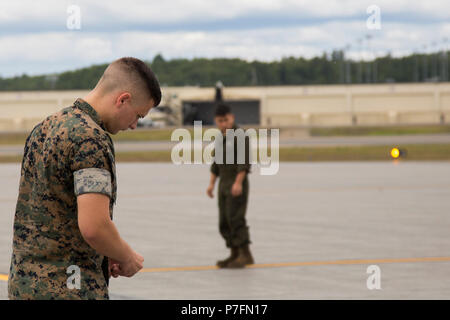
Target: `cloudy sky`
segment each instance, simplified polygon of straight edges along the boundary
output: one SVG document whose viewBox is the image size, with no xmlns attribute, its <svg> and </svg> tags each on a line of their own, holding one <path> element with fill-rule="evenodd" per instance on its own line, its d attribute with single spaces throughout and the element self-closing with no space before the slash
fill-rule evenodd
<svg viewBox="0 0 450 320">
<path fill-rule="evenodd" d="M 287 56 L 312 57 L 335 49 L 347 47 L 348 55 L 354 58 L 369 59 L 389 52 L 396 57 L 416 51 L 427 52 L 450 46 L 450 1 L 446 0 L 207 0 L 110 0 L 104 1 L 82 0 L 0 0 L 0 76 L 7 77 L 26 73 L 30 75 L 63 71 L 111 61 L 122 56 L 134 56 L 148 61 L 160 52 L 165 58 L 222 57 L 239 57 L 250 61 L 255 59 L 266 61 L 277 60 Z M 366 11 L 373 4 L 380 9 L 380 29 L 372 29 L 377 20 L 374 10 Z"/>
</svg>

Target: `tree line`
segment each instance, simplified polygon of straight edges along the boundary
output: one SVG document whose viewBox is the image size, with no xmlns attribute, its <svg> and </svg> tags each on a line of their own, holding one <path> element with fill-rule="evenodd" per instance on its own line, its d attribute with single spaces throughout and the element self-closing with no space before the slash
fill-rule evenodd
<svg viewBox="0 0 450 320">
<path fill-rule="evenodd" d="M 301 85 L 352 83 L 420 82 L 443 81 L 449 81 L 449 73 L 448 52 L 439 52 L 428 54 L 414 54 L 402 57 L 383 56 L 370 61 L 357 61 L 353 59 L 347 59 L 343 51 L 333 51 L 332 53 L 308 59 L 300 57 L 287 57 L 277 61 L 267 62 L 220 58 L 208 59 L 204 58 L 186 59 L 174 59 L 166 60 L 162 55 L 158 54 L 150 61 L 146 61 L 157 75 L 161 84 L 165 86 L 214 86 L 219 79 L 225 86 Z M 33 76 L 24 75 L 8 78 L 0 78 L 0 91 L 37 90 L 59 90 L 92 89 L 98 81 L 108 64 L 101 64 L 66 72 Z"/>
</svg>

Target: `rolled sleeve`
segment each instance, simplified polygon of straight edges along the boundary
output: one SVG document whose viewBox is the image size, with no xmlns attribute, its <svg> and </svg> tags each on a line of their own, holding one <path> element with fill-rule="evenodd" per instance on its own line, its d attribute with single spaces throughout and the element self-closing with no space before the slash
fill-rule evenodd
<svg viewBox="0 0 450 320">
<path fill-rule="evenodd" d="M 237 167 L 237 171 L 238 173 L 242 171 L 246 171 L 244 172 L 249 173 L 251 172 L 251 165 L 249 164 L 238 164 Z"/>
<path fill-rule="evenodd" d="M 92 168 L 85 169 L 81 169 L 74 172 L 74 192 L 76 196 L 87 193 L 98 193 L 106 195 L 111 197 L 112 191 L 111 176 L 110 172 L 104 169 Z"/>
<path fill-rule="evenodd" d="M 73 144 L 70 159 L 70 167 L 73 174 L 74 192 L 76 196 L 86 193 L 100 193 L 112 197 L 112 166 L 111 159 L 108 155 L 108 146 L 104 141 L 93 138 L 88 138 Z"/>
<path fill-rule="evenodd" d="M 210 172 L 216 175 L 217 176 L 219 176 L 219 169 L 217 164 L 215 163 L 217 162 L 213 162 L 211 165 L 210 170 Z"/>
</svg>

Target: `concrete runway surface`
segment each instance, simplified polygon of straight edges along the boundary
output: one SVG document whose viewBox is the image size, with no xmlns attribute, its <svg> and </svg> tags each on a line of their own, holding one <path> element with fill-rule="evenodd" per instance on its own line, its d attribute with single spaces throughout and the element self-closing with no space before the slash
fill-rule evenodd
<svg viewBox="0 0 450 320">
<path fill-rule="evenodd" d="M 450 143 L 450 134 L 432 134 L 428 135 L 408 135 L 386 136 L 354 136 L 342 137 L 338 136 L 334 137 L 316 137 L 280 139 L 279 143 L 280 147 L 321 147 L 344 146 L 386 145 L 393 145 L 391 146 L 410 144 L 441 144 Z M 170 150 L 179 142 L 163 141 L 141 141 L 139 142 L 118 142 L 114 144 L 116 152 L 149 151 L 161 151 Z M 23 155 L 24 145 L 0 145 L 0 155 Z M 204 142 L 203 145 L 206 146 L 210 142 Z M 270 137 L 268 141 L 270 146 Z"/>
<path fill-rule="evenodd" d="M 242 270 L 217 270 L 214 266 L 216 260 L 228 254 L 218 231 L 217 199 L 210 200 L 205 192 L 209 179 L 208 167 L 204 165 L 180 165 L 153 163 L 117 163 L 118 197 L 114 220 L 124 238 L 145 257 L 144 270 L 132 278 L 111 279 L 110 294 L 112 299 L 449 299 L 450 292 L 450 162 L 322 162 L 318 163 L 281 163 L 279 173 L 273 176 L 261 176 L 255 168 L 250 177 L 250 191 L 248 219 L 256 265 Z M 11 250 L 12 226 L 19 179 L 19 164 L 1 164 L 0 172 L 0 298 L 5 299 Z M 376 264 L 381 270 L 381 289 L 368 290 L 366 283 L 369 275 L 366 268 Z"/>
</svg>

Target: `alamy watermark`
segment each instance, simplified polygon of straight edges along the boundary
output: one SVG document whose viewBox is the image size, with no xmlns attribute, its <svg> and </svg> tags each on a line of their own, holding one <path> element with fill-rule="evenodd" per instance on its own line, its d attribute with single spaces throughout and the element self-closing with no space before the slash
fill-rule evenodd
<svg viewBox="0 0 450 320">
<path fill-rule="evenodd" d="M 377 289 L 375 290 L 380 290 L 381 288 L 381 271 L 378 265 L 371 265 L 367 267 L 366 273 L 371 275 L 367 279 L 366 283 L 367 289 L 372 290 Z"/>
<path fill-rule="evenodd" d="M 381 10 L 379 6 L 375 5 L 371 5 L 366 9 L 366 13 L 370 15 L 367 19 L 366 21 L 366 25 L 369 30 L 380 30 L 381 28 Z"/>
<path fill-rule="evenodd" d="M 262 129 L 256 130 L 251 128 L 244 131 L 243 129 L 227 129 L 224 137 L 220 130 L 213 128 L 207 129 L 203 134 L 202 125 L 202 121 L 194 121 L 194 136 L 192 139 L 190 131 L 184 128 L 175 129 L 172 133 L 171 137 L 171 141 L 180 141 L 172 148 L 171 155 L 171 159 L 173 163 L 177 165 L 186 164 L 211 164 L 215 161 L 218 164 L 223 164 L 225 151 L 225 164 L 243 164 L 247 163 L 259 165 L 261 175 L 275 175 L 279 169 L 279 129 L 270 129 L 270 157 L 268 154 L 268 129 Z M 203 150 L 203 142 L 211 142 L 206 146 Z M 192 148 L 194 155 L 194 160 L 192 163 Z M 248 148 L 246 145 L 246 139 L 249 143 Z"/>
<path fill-rule="evenodd" d="M 81 8 L 77 5 L 71 5 L 67 7 L 67 12 L 68 16 L 66 21 L 66 25 L 67 29 L 72 30 L 80 30 L 81 28 Z"/>
<path fill-rule="evenodd" d="M 76 289 L 80 290 L 81 286 L 81 272 L 79 267 L 75 265 L 71 265 L 67 268 L 66 272 L 69 276 L 67 280 L 67 286 L 69 290 Z"/>
</svg>

